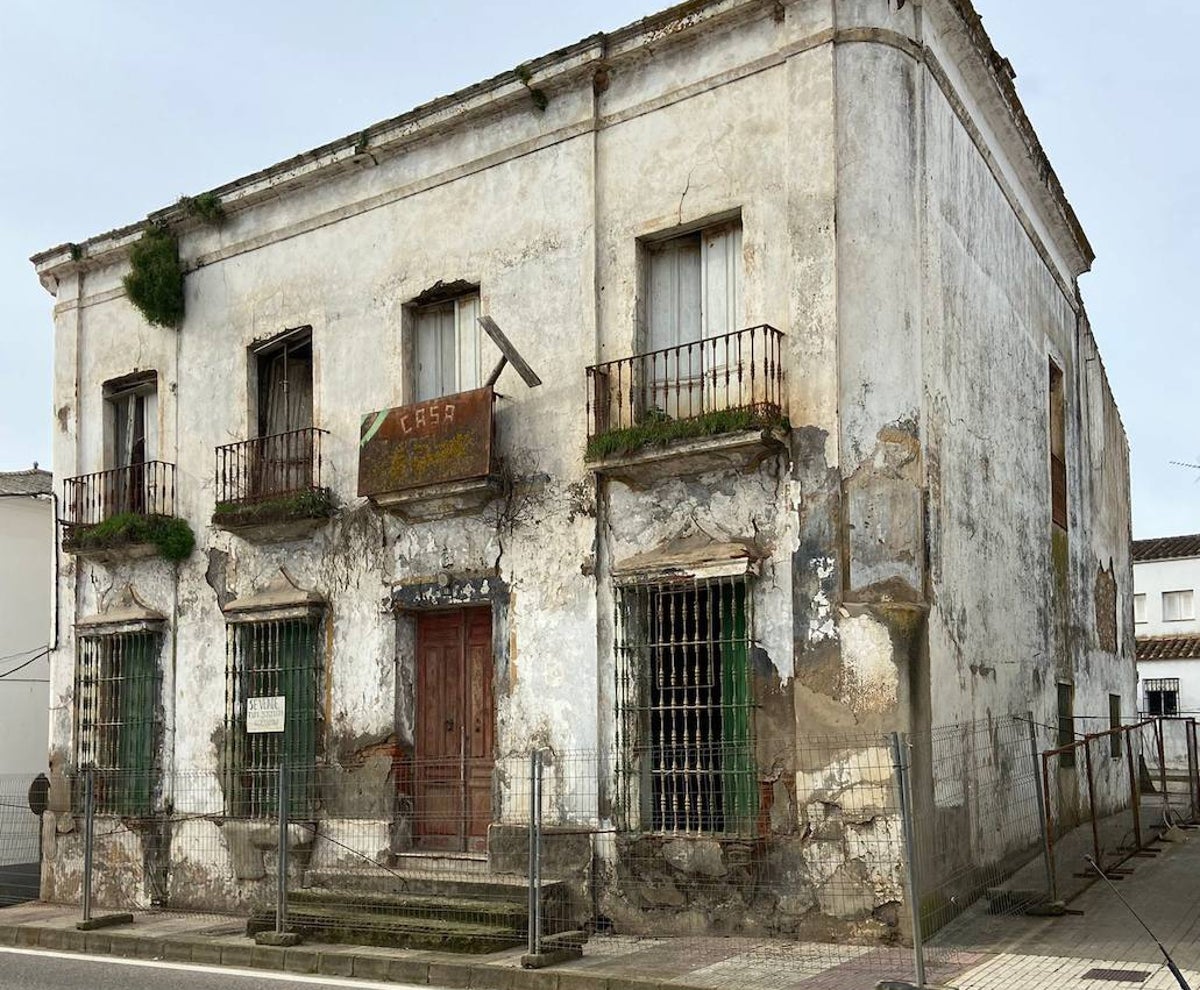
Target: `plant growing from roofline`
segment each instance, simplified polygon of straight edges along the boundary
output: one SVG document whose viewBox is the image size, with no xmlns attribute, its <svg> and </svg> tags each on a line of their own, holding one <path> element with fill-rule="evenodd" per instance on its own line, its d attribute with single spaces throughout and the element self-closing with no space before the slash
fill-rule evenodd
<svg viewBox="0 0 1200 990">
<path fill-rule="evenodd" d="M 180 264 L 177 238 L 164 224 L 152 222 L 130 252 L 130 273 L 123 278 L 123 285 L 129 299 L 147 321 L 153 325 L 176 328 L 184 316 L 183 272 Z"/>
<path fill-rule="evenodd" d="M 206 192 L 194 197 L 184 195 L 178 200 L 178 205 L 188 217 L 194 218 L 210 226 L 220 226 L 226 218 L 224 207 L 219 197 L 214 192 Z"/>
</svg>

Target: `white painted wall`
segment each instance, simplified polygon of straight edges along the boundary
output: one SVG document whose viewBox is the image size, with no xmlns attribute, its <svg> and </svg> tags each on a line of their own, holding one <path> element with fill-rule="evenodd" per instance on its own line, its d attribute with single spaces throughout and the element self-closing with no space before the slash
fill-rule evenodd
<svg viewBox="0 0 1200 990">
<path fill-rule="evenodd" d="M 51 599 L 55 525 L 50 497 L 0 496 L 0 658 L 0 674 L 12 670 L 12 675 L 0 678 L 0 805 L 0 865 L 38 861 L 37 819 L 25 809 L 28 787 L 33 777 L 47 769 L 49 658 L 43 657 L 17 671 L 25 658 L 12 655 L 49 646 L 51 634 Z"/>
<path fill-rule="evenodd" d="M 1134 562 L 1134 594 L 1144 594 L 1146 598 L 1146 621 L 1136 623 L 1137 637 L 1154 636 L 1180 636 L 1200 634 L 1200 557 Z M 1193 616 L 1187 621 L 1165 621 L 1163 617 L 1162 593 L 1190 589 L 1193 593 Z"/>
<path fill-rule="evenodd" d="M 275 194 L 237 203 L 223 227 L 185 230 L 187 317 L 177 332 L 146 326 L 121 293 L 121 250 L 84 263 L 56 262 L 55 469 L 63 477 L 102 468 L 102 382 L 144 368 L 158 371 L 161 457 L 177 464 L 177 510 L 196 530 L 200 550 L 177 568 L 155 560 L 102 566 L 64 557 L 60 587 L 64 625 L 104 607 L 128 583 L 169 621 L 163 681 L 166 767 L 216 769 L 224 713 L 225 625 L 217 597 L 251 595 L 285 565 L 294 580 L 328 599 L 326 750 L 406 732 L 412 647 L 386 603 L 395 585 L 462 571 L 492 574 L 510 590 L 497 683 L 497 753 L 536 742 L 562 750 L 608 746 L 613 738 L 612 564 L 698 530 L 718 540 L 752 539 L 766 552 L 755 587 L 756 689 L 771 698 L 758 723 L 777 750 L 759 754 L 765 766 L 787 766 L 794 738 L 972 720 L 1032 710 L 1052 722 L 1056 677 L 1074 679 L 1081 707 L 1134 691 L 1128 600 L 1128 464 L 1123 432 L 1073 286 L 1080 265 L 993 93 L 950 4 L 728 1 L 689 13 L 668 33 L 654 27 L 572 56 L 585 70 L 548 79 L 544 113 L 518 83 L 480 96 L 487 112 L 464 125 L 462 111 L 397 127 L 395 152 L 344 156 L 317 181 L 303 178 L 304 163 L 274 177 Z M 584 366 L 637 352 L 642 328 L 639 240 L 737 214 L 742 219 L 744 319 L 784 331 L 792 451 L 748 474 L 662 480 L 644 490 L 594 479 L 585 467 Z M 513 526 L 490 510 L 457 519 L 411 524 L 377 513 L 355 495 L 360 416 L 406 401 L 402 305 L 439 280 L 479 283 L 481 310 L 497 320 L 546 384 L 529 391 L 509 368 L 499 380 L 498 448 L 538 490 Z M 250 435 L 247 349 L 252 342 L 301 324 L 313 327 L 315 424 L 327 430 L 323 473 L 345 510 L 330 526 L 303 542 L 258 547 L 213 527 L 213 447 Z M 1051 354 L 1071 382 L 1071 532 L 1057 544 L 1050 533 L 1045 386 Z M 53 660 L 54 755 L 70 762 L 74 646 L 68 634 Z M 217 789 L 175 800 L 182 812 L 219 808 Z M 947 77 L 914 58 L 920 34 Z M 1116 583 L 1108 606 L 1099 608 L 1099 573 Z M 574 806 L 595 814 L 597 793 L 587 787 Z M 1097 627 L 1112 620 L 1115 641 L 1102 646 Z"/>
</svg>

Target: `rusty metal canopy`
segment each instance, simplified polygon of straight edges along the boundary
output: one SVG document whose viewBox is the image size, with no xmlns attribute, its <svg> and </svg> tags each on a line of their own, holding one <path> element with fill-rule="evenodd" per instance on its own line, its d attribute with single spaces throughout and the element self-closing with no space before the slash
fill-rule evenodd
<svg viewBox="0 0 1200 990">
<path fill-rule="evenodd" d="M 368 414 L 361 421 L 358 492 L 359 496 L 375 496 L 429 486 L 486 477 L 491 473 L 494 393 L 491 386 Z"/>
</svg>

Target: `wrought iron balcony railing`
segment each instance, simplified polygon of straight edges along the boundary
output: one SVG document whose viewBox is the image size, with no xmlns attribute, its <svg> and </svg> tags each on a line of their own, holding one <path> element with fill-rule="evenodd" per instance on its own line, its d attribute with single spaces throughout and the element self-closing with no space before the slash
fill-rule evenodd
<svg viewBox="0 0 1200 990">
<path fill-rule="evenodd" d="M 586 368 L 588 387 L 587 407 L 589 444 L 600 435 L 619 431 L 708 418 L 712 420 L 710 433 L 737 428 L 743 420 L 782 418 L 786 413 L 782 347 L 783 333 L 768 325 L 758 326 L 600 364 Z"/>
<path fill-rule="evenodd" d="M 69 527 L 92 526 L 122 514 L 174 516 L 175 480 L 175 464 L 159 461 L 147 461 L 141 463 L 66 479 L 64 483 L 63 524 Z"/>
<path fill-rule="evenodd" d="M 227 444 L 216 448 L 216 499 L 218 506 L 247 505 L 305 492 L 322 490 L 322 465 L 321 438 L 328 431 L 310 427 Z"/>
</svg>

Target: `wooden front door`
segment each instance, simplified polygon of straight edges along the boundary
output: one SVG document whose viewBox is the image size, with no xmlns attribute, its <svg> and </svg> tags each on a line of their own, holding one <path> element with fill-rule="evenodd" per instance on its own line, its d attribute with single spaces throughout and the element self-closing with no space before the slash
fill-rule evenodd
<svg viewBox="0 0 1200 990">
<path fill-rule="evenodd" d="M 419 615 L 417 626 L 417 732 L 414 775 L 416 787 L 415 837 L 422 848 L 479 851 L 486 848 L 487 828 L 492 819 L 492 772 L 494 764 L 494 699 L 490 609 L 485 607 Z"/>
</svg>

